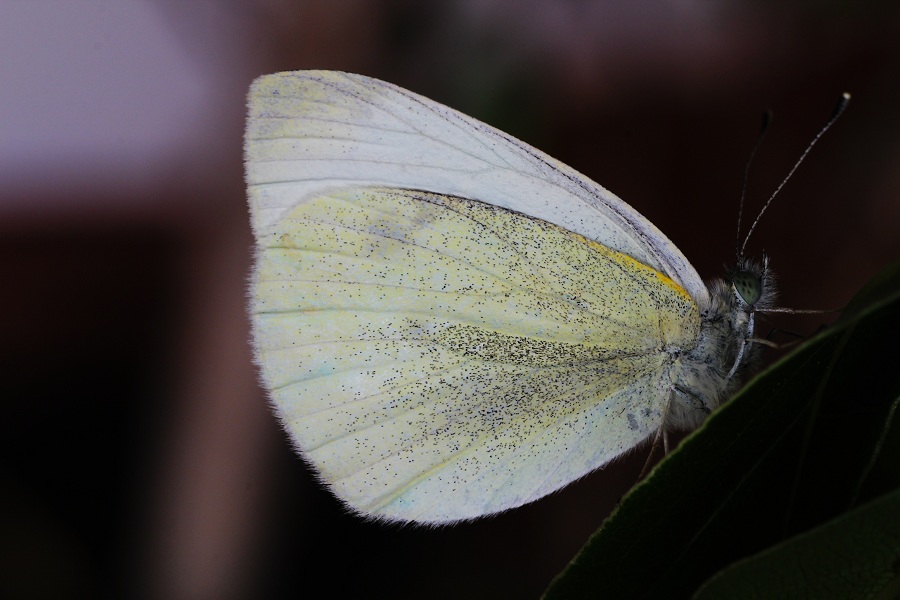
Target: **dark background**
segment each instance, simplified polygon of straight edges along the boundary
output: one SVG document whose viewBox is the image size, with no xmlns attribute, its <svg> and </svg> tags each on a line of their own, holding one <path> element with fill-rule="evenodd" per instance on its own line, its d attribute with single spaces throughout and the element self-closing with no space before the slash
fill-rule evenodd
<svg viewBox="0 0 900 600">
<path fill-rule="evenodd" d="M 320 68 L 348 70 L 385 79 L 492 123 L 575 167 L 625 199 L 673 239 L 704 277 L 717 277 L 733 256 L 737 204 L 743 170 L 764 109 L 774 109 L 775 121 L 751 174 L 748 213 L 752 217 L 827 118 L 841 91 L 855 96 L 845 116 L 815 149 L 754 233 L 750 253 L 767 252 L 780 279 L 784 306 L 836 309 L 900 250 L 900 9 L 893 2 L 610 2 L 514 0 L 305 2 L 274 0 L 202 2 L 33 0 L 0 4 L 0 389 L 3 468 L 0 521 L 0 597 L 246 598 L 303 597 L 318 589 L 330 596 L 466 598 L 536 597 L 597 527 L 637 476 L 643 451 L 538 503 L 478 523 L 433 529 L 379 525 L 348 516 L 293 455 L 266 406 L 249 357 L 245 289 L 252 244 L 244 198 L 241 145 L 246 90 L 254 76 L 281 70 Z M 775 327 L 810 334 L 831 317 L 778 318 Z"/>
</svg>

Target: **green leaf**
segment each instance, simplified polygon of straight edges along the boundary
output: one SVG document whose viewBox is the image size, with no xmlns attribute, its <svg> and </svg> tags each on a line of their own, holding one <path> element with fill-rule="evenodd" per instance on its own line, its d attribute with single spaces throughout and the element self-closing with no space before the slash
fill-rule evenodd
<svg viewBox="0 0 900 600">
<path fill-rule="evenodd" d="M 544 598 L 689 598 L 701 584 L 723 568 L 827 522 L 873 498 L 900 488 L 900 415 L 895 415 L 900 391 L 900 370 L 896 364 L 896 338 L 900 328 L 900 263 L 875 278 L 850 305 L 836 325 L 812 339 L 759 375 L 657 466 L 647 479 L 634 488 L 547 591 Z"/>
<path fill-rule="evenodd" d="M 849 512 L 826 524 L 725 569 L 705 584 L 694 598 L 698 600 L 805 598 L 814 599 L 896 598 L 900 596 L 900 519 L 900 489 Z"/>
</svg>

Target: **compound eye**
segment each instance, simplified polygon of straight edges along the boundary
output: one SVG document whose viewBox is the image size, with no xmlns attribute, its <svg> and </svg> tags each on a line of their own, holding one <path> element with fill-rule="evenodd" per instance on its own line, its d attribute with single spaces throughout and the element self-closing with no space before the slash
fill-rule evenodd
<svg viewBox="0 0 900 600">
<path fill-rule="evenodd" d="M 732 283 L 736 293 L 743 302 L 749 306 L 753 306 L 760 300 L 762 293 L 762 284 L 760 278 L 754 273 L 746 271 L 739 271 L 732 276 Z"/>
</svg>

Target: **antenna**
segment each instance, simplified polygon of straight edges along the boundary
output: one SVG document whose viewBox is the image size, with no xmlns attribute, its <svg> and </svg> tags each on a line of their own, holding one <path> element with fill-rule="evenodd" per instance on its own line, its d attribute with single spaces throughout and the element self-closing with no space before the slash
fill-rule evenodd
<svg viewBox="0 0 900 600">
<path fill-rule="evenodd" d="M 748 185 L 750 168 L 758 150 L 772 121 L 772 111 L 766 110 L 763 115 L 762 125 L 755 144 L 751 151 L 750 155 L 745 167 L 740 197 L 739 204 L 735 245 L 736 257 L 739 264 L 742 257 L 742 251 L 740 247 L 740 238 L 741 224 L 744 202 Z"/>
<path fill-rule="evenodd" d="M 791 177 L 808 154 L 812 148 L 824 134 L 836 121 L 845 110 L 850 100 L 850 94 L 845 92 L 839 100 L 829 120 L 813 139 L 806 148 L 787 175 L 773 193 L 758 214 L 751 226 L 738 254 L 739 259 L 743 255 L 747 244 L 761 217 L 768 208 L 776 196 Z"/>
</svg>

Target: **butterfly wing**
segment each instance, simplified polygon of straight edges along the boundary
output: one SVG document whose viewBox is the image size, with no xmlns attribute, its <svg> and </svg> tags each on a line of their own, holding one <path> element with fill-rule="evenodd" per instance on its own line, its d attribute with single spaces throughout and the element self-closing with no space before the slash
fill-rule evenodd
<svg viewBox="0 0 900 600">
<path fill-rule="evenodd" d="M 658 429 L 671 384 L 669 357 L 659 348 L 681 345 L 694 338 L 699 320 L 696 306 L 679 285 L 638 261 L 544 221 L 484 203 L 420 191 L 370 187 L 344 187 L 310 197 L 282 214 L 259 240 L 253 297 L 254 329 L 258 362 L 277 410 L 301 454 L 314 465 L 322 480 L 353 509 L 377 518 L 438 523 L 478 517 L 524 504 L 551 492 L 631 449 Z"/>
<path fill-rule="evenodd" d="M 263 76 L 254 82 L 249 95 L 249 116 L 246 135 L 247 179 L 254 230 L 258 236 L 270 229 L 286 211 L 308 198 L 334 187 L 369 185 L 423 190 L 479 200 L 549 221 L 626 254 L 662 272 L 680 284 L 698 302 L 705 303 L 708 297 L 707 287 L 679 250 L 652 224 L 616 196 L 569 167 L 514 138 L 472 118 L 396 86 L 360 75 L 327 71 L 297 71 Z"/>
</svg>

